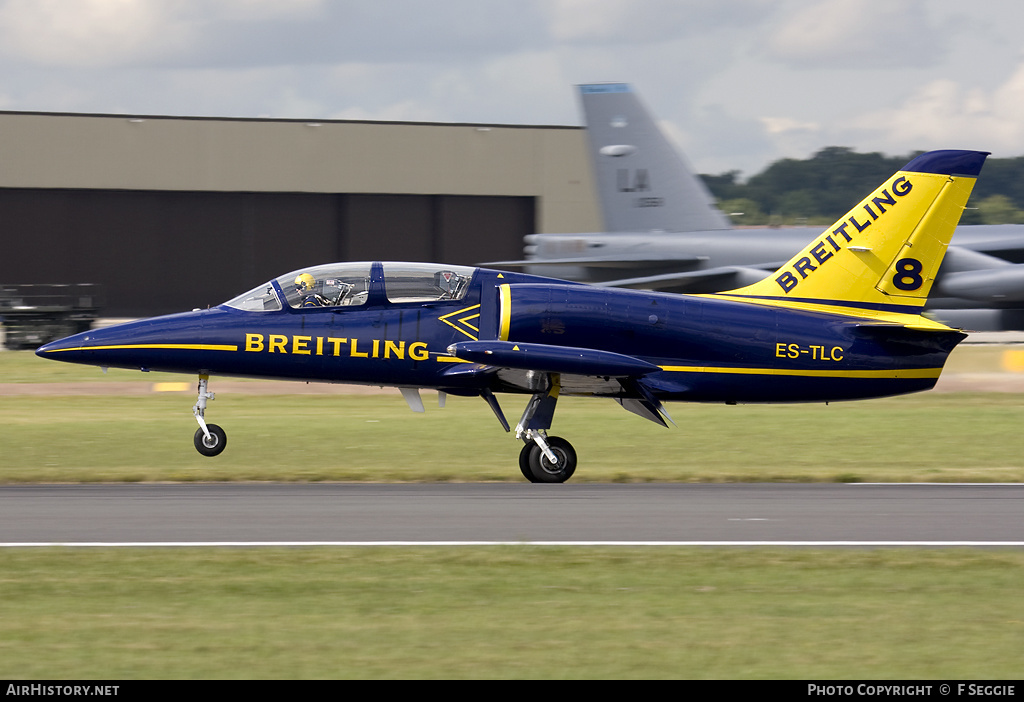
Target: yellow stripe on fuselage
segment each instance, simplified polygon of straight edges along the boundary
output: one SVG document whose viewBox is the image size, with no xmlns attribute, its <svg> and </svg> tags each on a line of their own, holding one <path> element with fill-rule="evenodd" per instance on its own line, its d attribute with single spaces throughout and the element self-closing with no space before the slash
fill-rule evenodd
<svg viewBox="0 0 1024 702">
<path fill-rule="evenodd" d="M 125 345 L 110 345 L 84 346 L 50 350 L 49 353 L 55 353 L 71 351 L 114 350 L 185 350 L 208 351 L 238 351 L 238 345 L 190 344 L 127 344 Z"/>
<path fill-rule="evenodd" d="M 823 313 L 861 319 L 870 322 L 898 325 L 924 331 L 954 331 L 956 330 L 942 323 L 912 312 L 903 313 L 859 308 L 824 302 L 819 303 L 790 300 L 779 298 L 757 298 L 727 293 L 694 294 L 693 297 L 723 300 L 771 307 Z"/>
<path fill-rule="evenodd" d="M 874 370 L 825 370 L 754 368 L 689 366 L 670 366 L 659 366 L 663 371 L 676 372 L 727 374 L 779 376 L 845 378 L 906 379 L 918 379 L 939 378 L 942 368 L 906 369 Z"/>
<path fill-rule="evenodd" d="M 499 339 L 503 341 L 507 341 L 509 336 L 511 317 L 511 296 L 509 284 L 503 284 L 499 286 L 500 314 Z"/>
</svg>

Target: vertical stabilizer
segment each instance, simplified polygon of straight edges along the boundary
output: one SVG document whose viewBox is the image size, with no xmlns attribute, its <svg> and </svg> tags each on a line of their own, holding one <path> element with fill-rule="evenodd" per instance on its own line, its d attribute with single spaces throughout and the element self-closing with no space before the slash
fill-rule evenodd
<svg viewBox="0 0 1024 702">
<path fill-rule="evenodd" d="M 805 302 L 843 305 L 871 309 L 914 312 L 924 306 L 944 255 L 986 157 L 987 152 L 948 150 L 928 152 L 914 159 L 814 240 L 771 276 L 753 285 L 723 294 Z"/>
<path fill-rule="evenodd" d="M 730 221 L 716 206 L 713 196 L 657 126 L 650 114 L 627 83 L 579 85 L 591 156 L 606 230 L 610 232 L 686 232 L 731 229 Z"/>
</svg>

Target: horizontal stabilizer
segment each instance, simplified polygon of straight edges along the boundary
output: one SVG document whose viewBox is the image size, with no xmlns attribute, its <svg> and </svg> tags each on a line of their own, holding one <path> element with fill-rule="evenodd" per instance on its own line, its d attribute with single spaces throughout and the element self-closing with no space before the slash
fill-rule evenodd
<svg viewBox="0 0 1024 702">
<path fill-rule="evenodd" d="M 1024 300 L 1024 264 L 1007 264 L 997 268 L 949 273 L 942 278 L 939 285 L 939 292 L 944 295 L 969 299 L 988 303 L 999 302 L 1019 302 Z"/>
<path fill-rule="evenodd" d="M 980 241 L 974 240 L 958 239 L 957 246 L 961 248 L 987 254 L 1000 259 L 1015 260 L 1024 246 L 1024 236 L 1015 233 L 1020 230 L 1020 225 L 984 225 L 984 230 L 997 230 L 1003 227 L 1010 228 L 1011 233 L 1004 236 L 994 236 L 995 238 Z M 982 227 L 976 227 L 979 234 Z M 962 227 L 960 231 L 965 231 Z"/>
<path fill-rule="evenodd" d="M 889 344 L 899 344 L 919 350 L 924 349 L 933 351 L 940 350 L 947 354 L 961 341 L 967 337 L 966 333 L 931 321 L 923 317 L 919 317 L 920 323 L 908 324 L 892 324 L 878 323 L 853 325 L 853 330 L 856 334 Z"/>
<path fill-rule="evenodd" d="M 631 356 L 593 349 L 500 341 L 467 341 L 453 344 L 447 348 L 450 354 L 464 360 L 499 367 L 558 373 L 566 373 L 583 375 L 624 377 L 644 375 L 661 370 L 658 366 Z"/>
<path fill-rule="evenodd" d="M 959 333 L 955 330 L 952 330 L 944 324 L 932 322 L 925 317 L 921 317 L 921 323 L 913 323 L 905 324 L 893 322 L 885 322 L 861 323 L 852 325 L 854 332 L 864 335 L 873 335 L 891 333 L 895 331 L 906 330 L 921 332 L 950 333 Z"/>
</svg>

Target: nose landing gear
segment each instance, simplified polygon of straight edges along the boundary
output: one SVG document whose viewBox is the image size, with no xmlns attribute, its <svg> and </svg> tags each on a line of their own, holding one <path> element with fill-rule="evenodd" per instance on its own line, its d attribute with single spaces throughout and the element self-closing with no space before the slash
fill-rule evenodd
<svg viewBox="0 0 1024 702">
<path fill-rule="evenodd" d="M 193 407 L 193 413 L 199 425 L 194 437 L 194 445 L 198 452 L 205 456 L 212 457 L 220 454 L 226 448 L 226 433 L 219 425 L 206 423 L 204 416 L 208 400 L 215 400 L 215 394 L 207 392 L 209 375 L 200 375 L 199 379 L 197 403 Z"/>
</svg>

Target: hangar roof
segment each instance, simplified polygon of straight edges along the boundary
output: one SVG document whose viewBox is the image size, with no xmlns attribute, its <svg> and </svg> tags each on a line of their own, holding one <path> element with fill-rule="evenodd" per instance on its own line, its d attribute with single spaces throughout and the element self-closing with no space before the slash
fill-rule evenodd
<svg viewBox="0 0 1024 702">
<path fill-rule="evenodd" d="M 600 225 L 582 127 L 561 126 L 155 116 L 149 115 L 81 114 L 1 111 L 0 116 L 0 188 L 49 188 L 200 191 L 499 195 L 538 197 L 538 231 L 598 231 Z"/>
</svg>

